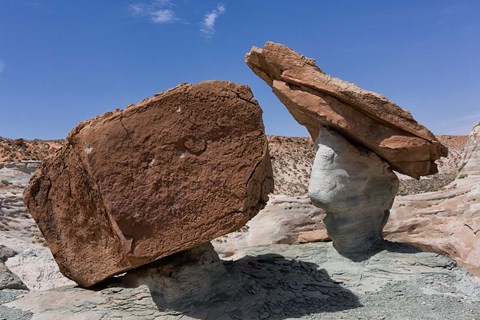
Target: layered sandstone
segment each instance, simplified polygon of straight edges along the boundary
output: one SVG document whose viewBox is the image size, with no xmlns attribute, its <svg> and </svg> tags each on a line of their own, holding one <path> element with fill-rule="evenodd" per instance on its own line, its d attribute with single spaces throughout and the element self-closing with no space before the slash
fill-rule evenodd
<svg viewBox="0 0 480 320">
<path fill-rule="evenodd" d="M 470 134 L 464 150 L 464 161 L 458 176 L 453 182 L 439 191 L 401 197 L 396 200 L 392 209 L 390 221 L 385 228 L 385 236 L 390 240 L 411 244 L 428 251 L 432 251 L 448 255 L 474 273 L 480 276 L 480 156 L 480 125 L 477 125 Z"/>
<path fill-rule="evenodd" d="M 389 212 L 398 189 L 399 182 L 397 177 L 385 162 L 372 152 L 354 146 L 339 134 L 322 126 L 316 142 L 317 152 L 314 162 L 309 187 L 309 196 L 315 206 L 322 208 L 327 212 L 324 222 L 329 236 L 334 242 L 335 248 L 343 254 L 349 255 L 368 251 L 372 244 L 382 239 L 382 230 L 389 217 Z"/>
<path fill-rule="evenodd" d="M 263 48 L 254 48 L 246 55 L 246 62 L 255 73 L 270 85 L 277 96 L 285 105 L 296 120 L 306 127 L 315 141 L 321 126 L 330 127 L 350 140 L 371 150 L 391 165 L 394 170 L 416 178 L 438 172 L 434 161 L 447 154 L 447 148 L 440 144 L 430 131 L 416 122 L 412 115 L 380 94 L 364 90 L 351 83 L 329 76 L 316 66 L 314 61 L 280 44 L 268 42 Z"/>
<path fill-rule="evenodd" d="M 355 85 L 327 75 L 310 59 L 280 44 L 269 42 L 262 48 L 253 48 L 246 56 L 246 62 L 255 74 L 268 83 L 296 120 L 307 128 L 316 144 L 317 149 L 308 191 L 313 204 L 325 210 L 327 214 L 324 220 L 328 233 L 338 251 L 347 255 L 367 253 L 372 245 L 382 239 L 382 230 L 388 218 L 390 209 L 398 189 L 398 180 L 392 169 L 417 179 L 438 172 L 435 160 L 448 154 L 448 149 L 439 142 L 430 131 L 415 121 L 411 114 L 379 94 L 361 89 Z"/>
<path fill-rule="evenodd" d="M 475 126 L 469 135 L 468 140 L 465 146 L 464 153 L 464 157 L 461 164 L 458 177 L 460 178 L 480 176 L 480 123 L 476 126 Z"/>
<path fill-rule="evenodd" d="M 45 160 L 31 180 L 25 192 L 25 202 L 45 237 L 62 273 L 82 286 L 90 286 L 111 276 L 183 250 L 188 249 L 240 228 L 264 206 L 273 187 L 272 169 L 262 119 L 262 111 L 248 87 L 228 82 L 210 81 L 195 85 L 184 84 L 125 109 L 111 112 L 79 124 L 67 137 L 67 144 L 56 155 Z"/>
</svg>

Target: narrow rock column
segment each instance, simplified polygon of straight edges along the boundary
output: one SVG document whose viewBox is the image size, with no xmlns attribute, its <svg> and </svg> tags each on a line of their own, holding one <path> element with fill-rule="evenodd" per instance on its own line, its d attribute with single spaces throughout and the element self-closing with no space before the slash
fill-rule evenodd
<svg viewBox="0 0 480 320">
<path fill-rule="evenodd" d="M 361 254 L 366 253 L 373 244 L 382 239 L 382 230 L 388 219 L 390 209 L 398 189 L 398 179 L 391 169 L 389 165 L 374 153 L 362 147 L 356 146 L 339 134 L 322 126 L 315 144 L 317 151 L 313 166 L 309 189 L 309 195 L 314 205 L 325 210 L 327 214 L 324 220 L 328 234 L 333 241 L 335 247 L 342 255 Z"/>
</svg>

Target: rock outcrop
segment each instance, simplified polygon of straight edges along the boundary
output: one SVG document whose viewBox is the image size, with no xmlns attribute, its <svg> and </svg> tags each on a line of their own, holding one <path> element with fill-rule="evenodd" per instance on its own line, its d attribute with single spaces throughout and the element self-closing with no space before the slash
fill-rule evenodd
<svg viewBox="0 0 480 320">
<path fill-rule="evenodd" d="M 212 241 L 216 251 L 223 257 L 227 257 L 231 258 L 238 251 L 245 248 L 281 244 L 297 244 L 305 241 L 307 239 L 320 241 L 325 239 L 325 227 L 322 221 L 326 215 L 324 211 L 312 205 L 310 200 L 307 195 L 301 196 L 271 195 L 269 200 L 266 206 L 240 230 L 227 234 Z"/>
<path fill-rule="evenodd" d="M 389 212 L 398 189 L 398 179 L 387 164 L 371 151 L 355 147 L 340 135 L 322 126 L 319 132 L 316 144 L 318 150 L 314 161 L 309 188 L 309 194 L 313 204 L 324 209 L 327 213 L 324 221 L 328 234 L 334 241 L 334 246 L 343 254 L 353 254 L 359 252 L 367 252 L 372 244 L 382 239 L 382 230 L 389 217 Z"/>
<path fill-rule="evenodd" d="M 470 135 L 465 148 L 465 159 L 457 179 L 440 191 L 397 198 L 392 209 L 390 220 L 386 226 L 384 231 L 387 239 L 394 241 L 406 243 L 422 248 L 423 250 L 441 253 L 450 256 L 475 274 L 480 275 L 480 173 L 480 141 L 479 136 L 480 126 L 476 126 Z"/>
<path fill-rule="evenodd" d="M 467 177 L 480 176 L 480 123 L 474 127 L 470 134 L 466 145 L 464 151 L 464 157 L 460 168 L 458 177 L 461 178 Z"/>
<path fill-rule="evenodd" d="M 382 238 L 382 229 L 388 219 L 390 207 L 398 189 L 398 180 L 392 170 L 417 178 L 438 172 L 434 161 L 448 154 L 448 149 L 439 142 L 430 131 L 415 121 L 412 115 L 381 95 L 361 89 L 355 85 L 327 75 L 310 59 L 280 44 L 268 42 L 263 48 L 253 48 L 246 56 L 246 62 L 253 71 L 271 86 L 274 92 L 297 121 L 308 129 L 318 149 L 313 166 L 309 189 L 309 194 L 314 204 L 324 209 L 327 214 L 325 221 L 328 233 L 339 252 L 350 255 L 356 253 L 365 254 L 372 245 Z"/>
<path fill-rule="evenodd" d="M 379 94 L 361 89 L 355 85 L 327 75 L 315 65 L 315 61 L 304 56 L 280 44 L 269 42 L 262 48 L 254 47 L 246 57 L 246 62 L 256 74 L 270 85 L 277 96 L 285 105 L 296 120 L 306 127 L 315 142 L 321 126 L 327 126 L 337 131 L 350 140 L 366 147 L 388 162 L 394 170 L 416 178 L 436 173 L 437 169 L 434 161 L 447 154 L 447 148 L 440 144 L 430 131 L 415 121 L 411 114 Z"/>
<path fill-rule="evenodd" d="M 90 286 L 114 275 L 164 257 L 196 246 L 240 228 L 264 206 L 273 187 L 272 171 L 262 119 L 262 111 L 248 87 L 228 82 L 211 81 L 194 85 L 184 84 L 122 110 L 116 110 L 79 124 L 67 137 L 67 143 L 56 155 L 45 160 L 32 178 L 24 194 L 26 203 L 32 215 L 37 222 L 63 274 L 83 286 Z"/>
<path fill-rule="evenodd" d="M 27 293 L 6 304 L 0 303 L 0 318 L 7 312 L 27 313 L 35 320 L 68 319 L 76 320 L 87 319 L 183 319 L 342 319 L 469 319 L 480 312 L 480 282 L 462 269 L 455 266 L 455 262 L 446 257 L 437 254 L 421 252 L 412 247 L 389 244 L 367 263 L 358 263 L 344 258 L 334 251 L 329 243 L 312 243 L 297 245 L 280 245 L 250 248 L 238 251 L 233 261 L 222 261 L 207 247 L 197 248 L 203 251 L 202 255 L 189 261 L 180 256 L 172 257 L 132 271 L 104 286 L 91 290 L 74 287 L 66 287 L 45 291 Z"/>
</svg>

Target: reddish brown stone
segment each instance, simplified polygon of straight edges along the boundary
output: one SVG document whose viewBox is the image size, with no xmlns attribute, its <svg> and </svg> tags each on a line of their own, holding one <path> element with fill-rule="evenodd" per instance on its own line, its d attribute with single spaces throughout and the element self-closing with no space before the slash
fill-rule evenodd
<svg viewBox="0 0 480 320">
<path fill-rule="evenodd" d="M 194 85 L 184 84 L 125 109 L 107 113 L 78 125 L 67 137 L 68 143 L 56 155 L 45 160 L 34 176 L 25 192 L 25 202 L 44 235 L 62 273 L 82 286 L 91 286 L 111 276 L 183 250 L 188 249 L 240 228 L 264 206 L 273 187 L 272 172 L 262 118 L 262 111 L 248 87 L 228 82 L 210 81 Z"/>
<path fill-rule="evenodd" d="M 447 148 L 440 144 L 429 130 L 417 123 L 411 114 L 379 94 L 361 89 L 355 85 L 327 75 L 315 64 L 315 60 L 307 58 L 283 45 L 267 42 L 263 49 L 253 47 L 246 57 L 246 62 L 255 73 L 270 85 L 277 96 L 285 105 L 296 120 L 307 128 L 315 142 L 316 141 L 320 127 L 327 126 L 342 134 L 346 138 L 371 150 L 391 164 L 393 169 L 416 178 L 438 172 L 434 160 L 447 155 Z"/>
</svg>

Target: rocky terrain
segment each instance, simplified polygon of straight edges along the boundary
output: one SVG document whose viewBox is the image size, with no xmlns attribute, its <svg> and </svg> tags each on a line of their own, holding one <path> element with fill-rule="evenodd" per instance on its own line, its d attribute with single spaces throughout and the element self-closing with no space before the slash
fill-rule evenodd
<svg viewBox="0 0 480 320">
<path fill-rule="evenodd" d="M 311 60 L 282 45 L 269 43 L 262 49 L 253 48 L 246 61 L 253 71 L 270 85 L 298 122 L 306 126 L 315 142 L 315 148 L 307 138 L 265 137 L 260 107 L 247 86 L 221 81 L 209 81 L 195 85 L 183 84 L 122 110 L 118 109 L 79 124 L 71 131 L 64 146 L 39 163 L 32 158 L 21 159 L 27 141 L 16 141 L 15 161 L 1 162 L 0 177 L 0 319 L 388 319 L 477 319 L 480 314 L 480 169 L 480 124 L 467 137 L 435 137 L 406 111 L 384 97 L 323 73 Z M 409 181 L 403 186 L 410 195 L 395 197 L 399 181 Z M 412 179 L 426 175 L 430 182 Z M 440 161 L 451 145 L 450 155 Z M 432 187 L 436 192 L 418 192 Z"/>
<path fill-rule="evenodd" d="M 64 144 L 64 140 L 34 140 L 30 141 L 21 138 L 17 139 L 0 138 L 0 167 L 2 162 L 17 162 L 21 160 L 41 160 L 48 156 L 53 154 Z"/>
<path fill-rule="evenodd" d="M 311 138 L 272 136 L 267 136 L 274 174 L 275 186 L 274 193 L 295 196 L 300 196 L 306 194 L 310 177 L 311 169 L 315 155 L 315 149 Z M 448 147 L 450 155 L 437 161 L 439 173 L 416 180 L 404 175 L 398 174 L 400 180 L 399 195 L 413 194 L 439 190 L 454 180 L 457 174 L 463 155 L 463 149 L 467 140 L 467 136 L 453 136 L 441 135 L 436 137 L 441 143 Z M 23 140 L 34 150 L 41 150 L 50 141 L 36 140 Z M 55 150 L 65 144 L 65 140 L 55 140 L 54 144 L 55 146 L 49 154 L 39 154 L 37 159 L 41 160 L 46 156 L 54 153 Z M 22 151 L 25 149 L 20 149 L 18 156 L 21 160 L 15 160 L 16 164 L 22 161 L 31 160 L 29 156 Z M 11 144 L 15 140 L 0 138 L 1 141 L 7 141 Z M 7 163 L 12 163 L 3 159 L 4 163 L 0 163 L 0 168 Z M 2 153 L 2 159 L 10 158 Z"/>
<path fill-rule="evenodd" d="M 229 234 L 212 242 L 221 259 L 209 254 L 210 263 L 198 259 L 180 267 L 170 268 L 171 262 L 155 265 L 153 275 L 150 267 L 138 270 L 151 275 L 147 276 L 130 275 L 92 290 L 79 289 L 61 275 L 35 223 L 28 214 L 22 201 L 22 190 L 30 176 L 18 170 L 2 168 L 3 179 L 15 179 L 17 186 L 2 189 L 2 222 L 9 227 L 0 232 L 1 243 L 6 247 L 14 249 L 5 264 L 18 278 L 10 277 L 12 285 L 4 286 L 0 293 L 0 319 L 51 319 L 55 318 L 84 319 L 113 319 L 117 318 L 146 319 L 379 319 L 449 319 L 476 319 L 480 313 L 479 302 L 480 282 L 452 260 L 439 254 L 422 252 L 412 247 L 388 245 L 369 260 L 357 264 L 338 255 L 329 242 L 303 243 L 327 239 L 322 221 L 324 214 L 322 210 L 314 207 L 305 196 L 274 195 L 264 209 L 239 232 Z M 277 155 L 289 164 L 305 152 L 306 139 L 268 137 L 278 145 L 272 147 L 274 172 Z M 297 143 L 301 145 L 299 152 L 294 148 Z M 288 150 L 289 154 L 282 154 L 281 150 Z M 158 274 L 159 269 L 168 270 Z"/>
<path fill-rule="evenodd" d="M 271 156 L 273 170 L 274 174 L 275 185 L 274 194 L 297 195 L 302 195 L 307 193 L 308 186 L 308 182 L 310 178 L 311 169 L 315 155 L 315 150 L 312 142 L 310 138 L 283 137 L 281 136 L 268 136 L 269 149 Z"/>
<path fill-rule="evenodd" d="M 388 244 L 366 263 L 356 263 L 340 256 L 329 243 L 313 243 L 300 245 L 261 246 L 240 251 L 233 260 L 221 260 L 208 247 L 196 249 L 192 259 L 187 253 L 128 274 L 94 290 L 67 287 L 29 293 L 1 307 L 0 312 L 25 319 L 98 319 L 336 319 L 476 319 L 480 312 L 480 282 L 455 265 L 453 261 L 440 255 L 421 252 L 411 247 L 392 244 Z"/>
<path fill-rule="evenodd" d="M 311 169 L 315 155 L 315 149 L 312 140 L 309 138 L 270 136 L 268 138 L 274 173 L 275 185 L 275 194 L 282 194 L 294 196 L 300 196 L 306 194 L 307 192 Z M 440 135 L 435 137 L 450 150 L 448 156 L 437 161 L 439 173 L 433 175 L 421 177 L 419 180 L 397 173 L 400 180 L 398 195 L 406 195 L 439 190 L 454 180 L 456 176 L 463 157 L 463 149 L 468 138 L 467 136 L 454 136 Z"/>
</svg>

